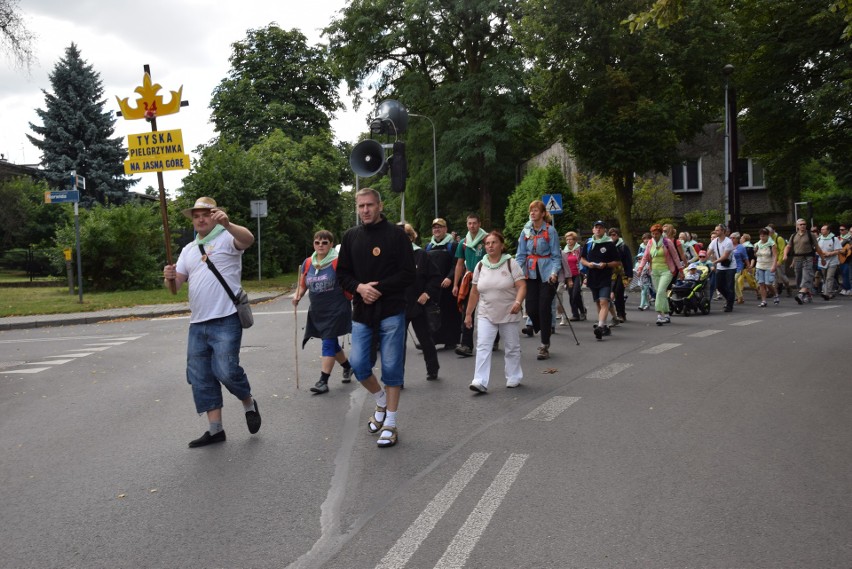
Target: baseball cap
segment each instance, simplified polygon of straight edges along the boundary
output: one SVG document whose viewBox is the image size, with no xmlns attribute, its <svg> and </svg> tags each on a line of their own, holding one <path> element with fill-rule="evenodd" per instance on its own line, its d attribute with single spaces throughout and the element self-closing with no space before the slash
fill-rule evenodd
<svg viewBox="0 0 852 569">
<path fill-rule="evenodd" d="M 706 257 L 707 253 L 704 251 L 700 251 L 698 254 L 699 257 Z"/>
<path fill-rule="evenodd" d="M 432 222 L 432 226 L 438 225 L 440 226 L 447 227 L 447 222 L 442 218 L 435 218 Z"/>
<path fill-rule="evenodd" d="M 606 224 L 601 220 L 599 220 L 594 222 L 593 227 L 596 226 L 600 225 L 606 227 Z"/>
</svg>

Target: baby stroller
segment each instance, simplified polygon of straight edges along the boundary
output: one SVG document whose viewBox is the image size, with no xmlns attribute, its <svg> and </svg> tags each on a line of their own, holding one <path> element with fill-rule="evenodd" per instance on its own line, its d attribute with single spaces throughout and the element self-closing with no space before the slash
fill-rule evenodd
<svg viewBox="0 0 852 569">
<path fill-rule="evenodd" d="M 668 298 L 671 311 L 689 317 L 691 312 L 707 315 L 710 311 L 711 303 L 711 292 L 707 288 L 709 273 L 709 269 L 705 266 L 693 263 L 687 269 L 690 273 L 682 280 L 675 281 L 668 292 Z"/>
</svg>

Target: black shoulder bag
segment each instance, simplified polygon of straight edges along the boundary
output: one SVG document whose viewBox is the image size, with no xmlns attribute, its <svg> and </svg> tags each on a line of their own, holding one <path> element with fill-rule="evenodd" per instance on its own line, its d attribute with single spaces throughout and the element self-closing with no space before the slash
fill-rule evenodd
<svg viewBox="0 0 852 569">
<path fill-rule="evenodd" d="M 206 263 L 208 267 L 217 278 L 236 307 L 238 315 L 242 328 L 246 329 L 251 327 L 254 321 L 248 297 L 245 291 L 241 290 L 239 296 L 236 296 L 231 290 L 218 270 L 208 256 L 204 249 L 203 245 L 199 243 L 198 246 L 201 253 L 201 260 Z"/>
</svg>

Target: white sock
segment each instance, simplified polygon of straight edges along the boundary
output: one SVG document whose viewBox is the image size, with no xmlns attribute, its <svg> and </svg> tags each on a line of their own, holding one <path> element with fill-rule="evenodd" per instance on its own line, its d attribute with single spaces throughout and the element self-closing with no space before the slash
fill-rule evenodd
<svg viewBox="0 0 852 569">
<path fill-rule="evenodd" d="M 387 407 L 387 400 L 386 393 L 383 389 L 378 392 L 373 394 L 377 406 L 382 407 Z"/>
<path fill-rule="evenodd" d="M 397 412 L 388 411 L 384 423 L 384 427 L 396 427 L 396 420 Z"/>
<path fill-rule="evenodd" d="M 598 320 L 598 327 L 603 327 L 605 325 L 605 321 Z"/>
</svg>

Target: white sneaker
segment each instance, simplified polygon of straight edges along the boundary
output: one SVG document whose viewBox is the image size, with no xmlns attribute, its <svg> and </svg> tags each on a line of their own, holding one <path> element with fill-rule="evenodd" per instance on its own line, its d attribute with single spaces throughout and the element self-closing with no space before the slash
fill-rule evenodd
<svg viewBox="0 0 852 569">
<path fill-rule="evenodd" d="M 511 382 L 513 381 L 507 381 L 506 387 L 509 388 L 515 388 L 519 386 L 521 382 L 519 381 Z"/>
<path fill-rule="evenodd" d="M 485 393 L 487 392 L 487 388 L 477 381 L 473 380 L 469 387 L 471 391 L 475 391 L 481 393 Z"/>
</svg>

